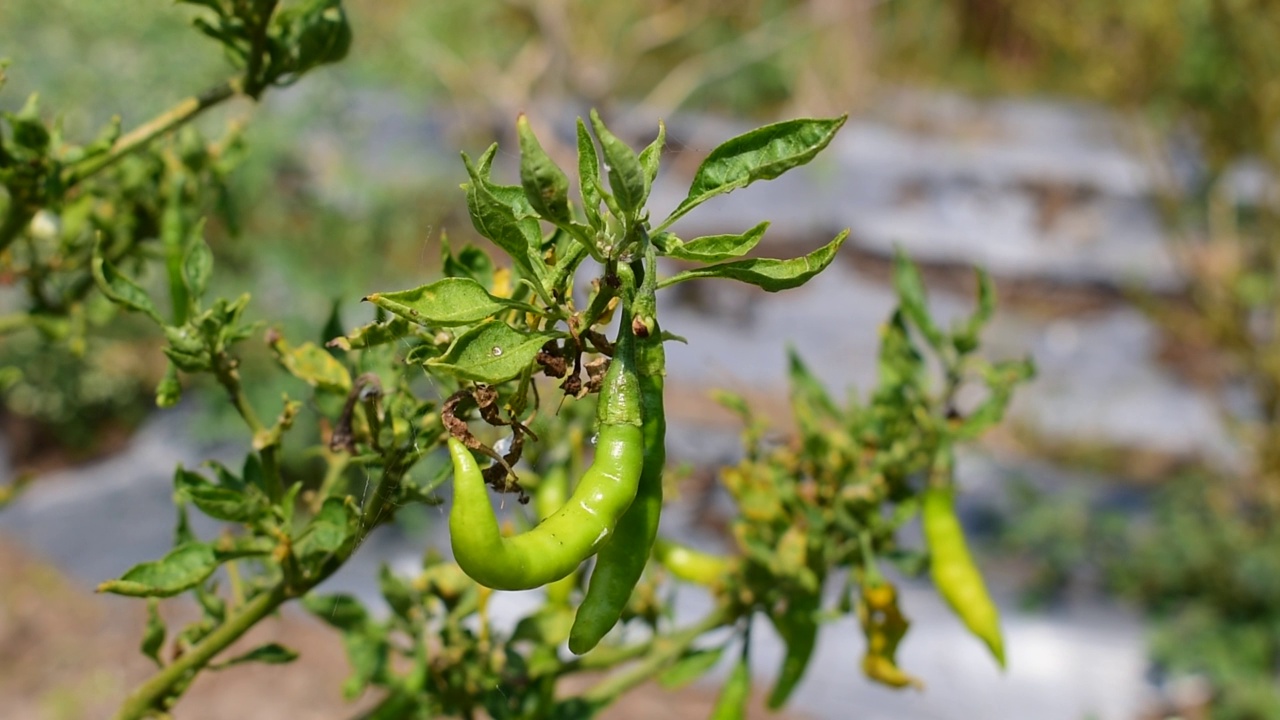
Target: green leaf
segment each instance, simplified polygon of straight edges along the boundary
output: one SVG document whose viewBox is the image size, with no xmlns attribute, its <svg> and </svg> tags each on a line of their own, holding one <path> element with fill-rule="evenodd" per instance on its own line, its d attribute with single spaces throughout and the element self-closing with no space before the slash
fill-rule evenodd
<svg viewBox="0 0 1280 720">
<path fill-rule="evenodd" d="M 100 235 L 94 246 L 92 261 L 92 272 L 98 287 L 109 300 L 128 309 L 144 313 L 158 324 L 165 325 L 154 304 L 146 292 L 137 283 L 121 274 L 103 255 L 103 242 Z"/>
<path fill-rule="evenodd" d="M 728 234 L 697 237 L 688 241 L 682 241 L 668 233 L 662 233 L 653 238 L 662 255 L 678 259 L 699 262 L 717 262 L 740 257 L 755 247 L 763 237 L 770 224 L 767 220 L 739 235 Z"/>
<path fill-rule="evenodd" d="M 96 137 L 82 148 L 80 160 L 106 154 L 119 138 L 121 133 L 122 120 L 120 115 L 114 115 L 100 131 Z M 67 162 L 75 162 L 75 159 L 67 158 Z"/>
<path fill-rule="evenodd" d="M 882 389 L 900 388 L 904 386 L 914 387 L 920 385 L 924 368 L 922 356 L 913 343 L 905 321 L 903 309 L 899 309 L 894 312 L 889 321 L 881 330 L 881 345 L 878 357 L 878 382 Z"/>
<path fill-rule="evenodd" d="M 379 569 L 379 584 L 381 593 L 394 613 L 401 618 L 408 621 L 413 611 L 420 604 L 420 599 L 410 583 L 393 573 L 388 565 L 384 563 Z"/>
<path fill-rule="evenodd" d="M 770 613 L 769 617 L 787 648 L 774 685 L 767 699 L 767 707 L 775 711 L 784 705 L 803 677 L 812 655 L 819 630 L 816 614 L 820 607 L 821 597 L 817 593 L 790 597 L 787 609 L 782 614 Z"/>
<path fill-rule="evenodd" d="M 241 476 L 236 474 L 220 462 L 214 460 L 206 461 L 205 465 L 212 469 L 219 485 L 229 488 L 236 489 L 242 489 L 246 486 L 244 481 Z"/>
<path fill-rule="evenodd" d="M 939 351 L 947 339 L 934 322 L 929 312 L 923 280 L 918 269 L 899 247 L 895 252 L 893 262 L 892 281 L 905 314 L 920 331 L 932 348 Z"/>
<path fill-rule="evenodd" d="M 281 365 L 291 374 L 319 390 L 345 395 L 350 391 L 351 385 L 350 373 L 345 366 L 328 352 L 314 343 L 307 342 L 295 348 L 290 348 L 283 340 L 275 345 Z"/>
<path fill-rule="evenodd" d="M 435 344 L 427 342 L 419 344 L 411 347 L 404 357 L 404 362 L 409 365 L 424 364 L 430 360 L 441 355 L 443 348 Z"/>
<path fill-rule="evenodd" d="M 319 65 L 337 62 L 344 58 L 349 50 L 352 39 L 352 32 L 339 0 L 313 0 L 305 5 L 292 7 L 276 15 L 275 22 L 293 56 L 288 72 L 299 74 Z"/>
<path fill-rule="evenodd" d="M 400 341 L 410 334 L 409 322 L 402 317 L 397 316 L 386 322 L 375 322 L 359 327 L 340 337 L 336 337 L 328 342 L 325 346 L 348 351 L 355 349 L 365 349 Z"/>
<path fill-rule="evenodd" d="M 970 353 L 977 349 L 981 331 L 993 316 L 996 302 L 994 285 L 988 273 L 983 268 L 977 268 L 978 297 L 975 312 L 961 325 L 953 331 L 952 342 L 957 352 L 963 355 Z"/>
<path fill-rule="evenodd" d="M 642 151 L 639 156 L 639 161 L 644 172 L 646 187 L 644 200 L 647 201 L 650 192 L 658 174 L 661 156 L 665 146 L 666 132 L 665 124 L 660 119 L 658 134 L 653 142 Z"/>
<path fill-rule="evenodd" d="M 658 676 L 658 682 L 664 689 L 671 690 L 678 689 L 688 685 L 701 677 L 711 670 L 719 661 L 723 653 L 724 647 L 707 650 L 692 650 L 676 661 Z"/>
<path fill-rule="evenodd" d="M 371 684 L 384 681 L 387 671 L 387 664 L 390 648 L 385 632 L 381 628 L 367 627 L 363 631 L 347 633 L 342 637 L 353 673 L 342 685 L 343 696 L 350 701 L 358 697 Z"/>
<path fill-rule="evenodd" d="M 202 609 L 205 617 L 213 623 L 222 623 L 226 617 L 226 602 L 217 594 L 213 583 L 206 583 L 195 587 L 194 594 Z"/>
<path fill-rule="evenodd" d="M 521 151 L 520 171 L 523 190 L 528 201 L 534 210 L 548 220 L 557 223 L 568 223 L 572 221 L 568 200 L 568 178 L 547 154 L 531 129 L 525 114 L 521 113 L 517 119 L 517 130 Z"/>
<path fill-rule="evenodd" d="M 983 374 L 988 387 L 988 396 L 964 420 L 954 432 L 954 437 L 961 439 L 974 439 L 985 431 L 1001 422 L 1016 387 L 1035 376 L 1034 363 L 1029 359 L 1004 361 L 985 368 Z"/>
<path fill-rule="evenodd" d="M 248 453 L 245 458 L 242 468 L 241 478 L 246 486 L 257 488 L 265 493 L 266 487 L 265 471 L 261 461 L 257 453 Z M 286 405 L 289 404 L 286 397 Z"/>
<path fill-rule="evenodd" d="M 169 344 L 162 349 L 176 367 L 187 372 L 202 372 L 212 367 L 212 357 L 208 349 L 206 339 L 199 328 L 189 322 L 181 326 L 163 326 L 162 330 Z"/>
<path fill-rule="evenodd" d="M 359 530 L 359 516 L 353 504 L 344 498 L 331 497 L 326 499 L 320 510 L 297 538 L 294 544 L 294 554 L 306 563 L 326 558 L 343 550 L 354 540 Z"/>
<path fill-rule="evenodd" d="M 509 203 L 502 200 L 494 192 L 495 187 L 485 178 L 464 153 L 462 157 L 472 181 L 465 185 L 468 207 L 473 226 L 478 233 L 492 241 L 510 256 L 514 264 L 529 278 L 541 284 L 547 273 L 547 269 L 541 253 L 542 233 L 536 216 L 519 216 Z"/>
<path fill-rule="evenodd" d="M 175 498 L 176 514 L 176 519 L 173 544 L 176 546 L 189 542 L 197 541 L 198 539 L 190 527 L 189 514 L 188 515 L 186 504 L 179 499 Z"/>
<path fill-rule="evenodd" d="M 174 406 L 181 400 L 182 388 L 178 375 L 178 367 L 170 360 L 166 365 L 165 373 L 157 386 L 155 394 L 155 400 L 157 407 L 166 409 Z"/>
<path fill-rule="evenodd" d="M 835 257 L 839 248 L 850 232 L 846 229 L 829 243 L 803 257 L 784 260 L 763 258 L 734 261 L 685 271 L 660 281 L 659 288 L 670 286 L 680 282 L 701 278 L 728 278 L 755 285 L 769 292 L 775 292 L 800 286 L 825 269 Z"/>
<path fill-rule="evenodd" d="M 313 593 L 304 596 L 301 602 L 304 607 L 319 619 L 340 630 L 353 631 L 368 625 L 371 621 L 367 611 L 357 599 L 349 595 L 342 594 L 330 595 L 317 595 Z"/>
<path fill-rule="evenodd" d="M 21 110 L 17 113 L 3 113 L 4 117 L 10 124 L 12 139 L 16 145 L 38 155 L 44 155 L 49 147 L 51 136 L 44 124 L 39 118 L 39 101 L 38 94 L 32 93 Z"/>
<path fill-rule="evenodd" d="M 489 322 L 477 326 L 458 336 L 444 355 L 428 360 L 425 364 L 428 369 L 447 373 L 463 379 L 490 384 L 497 384 L 517 377 L 533 362 L 538 352 L 547 341 L 561 337 L 563 333 L 547 332 L 521 332 L 501 322 Z"/>
<path fill-rule="evenodd" d="M 847 116 L 829 119 L 796 119 L 765 126 L 728 140 L 713 150 L 697 170 L 688 195 L 658 229 L 663 229 L 709 198 L 744 187 L 756 181 L 776 178 L 788 170 L 808 162 L 830 143 L 836 133 L 845 123 Z"/>
<path fill-rule="evenodd" d="M 559 645 L 568 639 L 574 620 L 574 613 L 570 608 L 547 605 L 531 615 L 526 616 L 518 622 L 512 634 L 512 641 L 531 641 L 540 645 L 555 646 Z"/>
<path fill-rule="evenodd" d="M 140 646 L 140 650 L 143 655 L 150 658 L 160 667 L 165 666 L 160 657 L 160 652 L 163 647 L 166 635 L 166 627 L 158 611 L 158 598 L 149 598 L 147 604 L 148 618 Z"/>
<path fill-rule="evenodd" d="M 291 663 L 300 656 L 297 652 L 277 643 L 268 643 L 222 663 L 211 665 L 210 669 L 218 670 L 241 664 L 254 662 L 275 665 Z"/>
<path fill-rule="evenodd" d="M 253 487 L 233 488 L 215 485 L 196 473 L 186 470 L 179 465 L 175 473 L 175 491 L 184 498 L 189 500 L 206 515 L 215 519 L 231 522 L 248 523 L 257 519 L 267 508 L 267 499 Z"/>
<path fill-rule="evenodd" d="M 750 698 L 750 668 L 745 653 L 742 658 L 736 663 L 725 683 L 710 716 L 709 720 L 741 720 L 746 717 L 746 709 L 747 703 Z"/>
<path fill-rule="evenodd" d="M 578 117 L 577 124 L 578 166 L 579 180 L 584 212 L 590 226 L 598 232 L 604 228 L 599 207 L 602 200 L 599 185 L 599 164 L 596 146 L 590 136 L 582 119 Z"/>
<path fill-rule="evenodd" d="M 610 188 L 622 211 L 629 217 L 634 217 L 643 207 L 647 193 L 647 185 L 644 171 L 634 151 L 607 129 L 597 112 L 593 109 L 590 114 L 592 125 L 601 147 L 605 161 Z"/>
<path fill-rule="evenodd" d="M 203 236 L 204 221 L 202 218 L 196 225 L 192 233 L 192 238 L 184 256 L 182 270 L 183 278 L 191 298 L 196 299 L 200 298 L 207 288 L 208 282 L 212 272 L 213 258 L 211 251 Z"/>
<path fill-rule="evenodd" d="M 815 412 L 822 419 L 839 421 L 840 413 L 824 386 L 809 370 L 793 347 L 788 347 L 789 375 L 792 410 L 799 422 L 811 424 Z"/>
<path fill-rule="evenodd" d="M 494 265 L 489 256 L 482 250 L 470 244 L 466 244 L 455 257 L 451 251 L 447 234 L 442 232 L 441 242 L 442 250 L 442 274 L 446 277 L 467 277 L 473 279 L 483 287 L 493 287 Z"/>
<path fill-rule="evenodd" d="M 443 327 L 473 324 L 508 309 L 514 308 L 529 312 L 538 312 L 534 307 L 491 295 L 474 279 L 463 277 L 450 277 L 414 289 L 387 293 L 373 293 L 363 299 L 389 312 L 425 327 Z"/>
<path fill-rule="evenodd" d="M 730 411 L 739 416 L 745 424 L 750 425 L 753 420 L 753 414 L 749 404 L 743 396 L 726 390 L 712 390 L 712 397 L 713 401 Z"/>
<path fill-rule="evenodd" d="M 136 565 L 118 579 L 104 582 L 97 587 L 97 591 L 137 597 L 169 597 L 188 590 L 208 578 L 217 567 L 218 561 L 212 546 L 206 543 L 192 542 L 176 547 L 160 560 L 150 561 Z"/>
<path fill-rule="evenodd" d="M 241 535 L 223 535 L 215 543 L 214 550 L 219 562 L 248 557 L 262 557 L 270 554 L 277 549 L 277 541 L 271 537 L 258 535 Z"/>
</svg>

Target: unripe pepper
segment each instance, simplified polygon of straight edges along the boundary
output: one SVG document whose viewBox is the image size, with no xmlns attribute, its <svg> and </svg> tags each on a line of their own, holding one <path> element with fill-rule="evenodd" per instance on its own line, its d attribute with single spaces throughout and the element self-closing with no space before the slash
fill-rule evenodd
<svg viewBox="0 0 1280 720">
<path fill-rule="evenodd" d="M 734 560 L 730 558 L 711 554 L 696 550 L 676 542 L 659 537 L 655 542 L 653 550 L 654 558 L 676 578 L 683 581 L 709 587 L 722 582 L 734 569 Z"/>
<path fill-rule="evenodd" d="M 451 542 L 456 561 L 468 575 L 486 587 L 501 590 L 522 590 L 542 586 L 568 576 L 580 563 L 597 551 L 613 534 L 616 523 L 633 501 L 643 465 L 643 438 L 641 428 L 641 407 L 629 318 L 625 317 L 612 361 L 601 387 L 597 415 L 599 426 L 595 458 L 566 504 L 534 528 L 513 537 L 502 537 L 478 463 L 462 442 L 451 437 L 448 444 L 455 471 L 454 503 L 450 513 Z"/>
<path fill-rule="evenodd" d="M 660 330 L 656 318 L 656 293 L 657 281 L 656 252 L 649 244 L 645 263 L 622 269 L 625 303 L 627 286 L 634 287 L 635 272 L 643 272 L 643 281 L 628 313 L 624 313 L 622 333 L 631 333 L 636 338 L 635 355 L 643 420 L 642 429 L 644 450 L 643 467 L 634 501 L 619 521 L 615 535 L 599 552 L 586 595 L 578 611 L 570 634 L 569 649 L 578 655 L 590 651 L 618 621 L 648 561 L 657 533 L 663 500 L 662 478 L 665 465 L 665 417 L 663 403 L 665 359 Z"/>
<path fill-rule="evenodd" d="M 923 495 L 921 509 L 923 532 L 931 557 L 931 576 L 940 593 L 972 633 L 986 644 L 1001 667 L 1006 665 L 997 609 L 967 548 L 963 531 L 954 509 L 954 490 L 951 486 L 951 455 L 949 447 L 940 451 L 933 470 L 932 482 Z"/>
</svg>

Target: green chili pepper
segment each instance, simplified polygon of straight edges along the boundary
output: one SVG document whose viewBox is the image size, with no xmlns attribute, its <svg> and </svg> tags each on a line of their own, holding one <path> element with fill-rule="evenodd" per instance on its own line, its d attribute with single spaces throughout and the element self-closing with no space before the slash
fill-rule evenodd
<svg viewBox="0 0 1280 720">
<path fill-rule="evenodd" d="M 555 465 L 542 479 L 534 493 L 534 504 L 539 520 L 546 520 L 564 505 L 569 497 L 567 472 L 564 465 Z M 570 574 L 547 585 L 546 590 L 549 604 L 562 607 L 568 606 L 570 597 L 577 580 L 575 573 Z"/>
<path fill-rule="evenodd" d="M 660 536 L 655 542 L 653 552 L 655 559 L 667 569 L 677 579 L 704 586 L 711 586 L 723 581 L 725 577 L 733 571 L 733 560 L 726 557 L 714 555 L 693 549 Z"/>
<path fill-rule="evenodd" d="M 932 483 L 924 492 L 922 502 L 922 516 L 923 532 L 931 557 L 931 576 L 940 593 L 972 633 L 986 644 L 1001 667 L 1006 666 L 997 608 L 989 595 L 982 578 L 967 548 L 963 532 L 954 509 L 954 490 L 951 486 L 951 462 L 949 449 L 944 447 L 934 465 Z"/>
<path fill-rule="evenodd" d="M 795 597 L 785 612 L 770 616 L 776 629 L 786 645 L 786 650 L 776 682 L 767 700 L 769 709 L 777 710 L 784 705 L 802 678 L 814 650 L 819 628 L 816 615 L 821 599 L 818 593 Z"/>
<path fill-rule="evenodd" d="M 745 654 L 734 667 L 722 688 L 721 693 L 710 716 L 710 720 L 740 720 L 745 717 L 746 709 L 746 704 L 750 694 L 750 683 L 751 679 L 748 661 Z"/>
<path fill-rule="evenodd" d="M 643 461 L 641 410 L 629 319 L 625 313 L 613 360 L 601 386 L 597 417 L 599 424 L 595 458 L 566 504 L 537 526 L 515 537 L 503 538 L 479 467 L 469 450 L 454 437 L 448 443 L 455 471 L 454 504 L 450 514 L 451 543 L 456 560 L 466 573 L 482 585 L 501 590 L 518 590 L 535 588 L 566 577 L 610 537 L 620 516 L 625 512 L 635 496 Z"/>
<path fill-rule="evenodd" d="M 663 406 L 663 375 L 665 371 L 665 357 L 656 317 L 656 293 L 657 283 L 656 250 L 648 244 L 644 265 L 638 268 L 644 273 L 641 286 L 632 303 L 630 330 L 636 338 L 635 356 L 643 417 L 643 436 L 644 450 L 643 469 L 635 499 L 619 521 L 613 538 L 599 551 L 586 594 L 578 611 L 570 634 L 569 647 L 573 653 L 580 654 L 590 651 L 618 621 L 647 563 L 657 533 L 663 500 L 662 478 L 665 465 L 665 418 Z M 627 283 L 634 284 L 634 271 L 623 273 L 625 301 Z"/>
</svg>

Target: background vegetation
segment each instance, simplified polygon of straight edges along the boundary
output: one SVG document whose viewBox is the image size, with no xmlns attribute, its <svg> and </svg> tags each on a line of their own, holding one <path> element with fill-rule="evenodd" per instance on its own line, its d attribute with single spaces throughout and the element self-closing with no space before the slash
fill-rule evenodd
<svg viewBox="0 0 1280 720">
<path fill-rule="evenodd" d="M 463 4 L 360 0 L 346 4 L 356 33 L 350 59 L 258 108 L 237 101 L 195 124 L 210 137 L 221 137 L 229 119 L 255 116 L 242 140 L 254 148 L 234 170 L 206 234 L 228 274 L 216 282 L 254 286 L 289 335 L 322 325 L 338 300 L 436 273 L 439 253 L 425 242 L 445 226 L 466 235 L 450 158 L 422 157 L 420 175 L 372 162 L 359 142 L 343 146 L 296 134 L 304 125 L 342 134 L 344 116 L 363 104 L 406 100 L 446 109 L 453 121 L 439 126 L 447 147 L 469 147 L 510 130 L 510 118 L 547 96 L 571 108 L 637 102 L 658 116 L 684 110 L 762 117 L 831 114 L 868 107 L 883 89 L 911 85 L 992 96 L 1022 94 L 1076 97 L 1105 105 L 1133 120 L 1131 140 L 1162 177 L 1158 200 L 1187 285 L 1173 297 L 1136 296 L 1172 337 L 1203 360 L 1192 380 L 1215 394 L 1246 460 L 1236 469 L 1194 464 L 1155 486 L 1152 512 L 1132 524 L 1094 516 L 1072 523 L 1029 498 L 1006 532 L 1020 552 L 1042 548 L 1050 587 L 1090 566 L 1101 569 L 1107 588 L 1140 604 L 1157 624 L 1151 654 L 1163 669 L 1206 676 L 1216 689 L 1215 718 L 1264 718 L 1280 716 L 1280 587 L 1274 585 L 1280 549 L 1280 301 L 1275 188 L 1243 197 L 1229 178 L 1243 161 L 1262 166 L 1273 179 L 1279 169 L 1280 8 L 1263 0 L 1084 1 L 939 0 L 851 4 L 834 0 L 754 0 L 729 6 L 716 2 L 475 1 Z M 0 53 L 12 61 L 0 108 L 17 112 L 31 89 L 40 88 L 42 113 L 58 113 L 69 137 L 90 137 L 124 107 L 126 127 L 167 107 L 173 98 L 218 82 L 225 68 L 216 44 L 188 42 L 187 14 L 140 3 L 9 0 L 0 11 Z M 7 430 L 21 463 L 46 462 L 52 445 L 75 458 L 106 449 L 146 414 L 164 368 L 138 327 L 126 320 L 90 337 L 91 351 L 42 364 L 45 339 L 31 334 L 5 335 L 0 347 Z M 12 310 L 15 292 L 0 287 L 0 309 Z M 279 387 L 255 386 L 262 397 L 279 397 Z M 245 362 L 272 361 L 265 348 Z"/>
</svg>

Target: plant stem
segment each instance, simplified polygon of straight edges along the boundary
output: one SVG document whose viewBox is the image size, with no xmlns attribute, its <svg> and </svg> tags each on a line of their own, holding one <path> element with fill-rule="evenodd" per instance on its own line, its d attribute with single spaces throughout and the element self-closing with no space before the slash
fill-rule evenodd
<svg viewBox="0 0 1280 720">
<path fill-rule="evenodd" d="M 304 595 L 339 569 L 376 526 L 364 523 L 348 553 L 336 556 L 318 573 L 304 583 L 290 586 L 288 578 L 283 579 L 271 589 L 239 606 L 228 619 L 200 641 L 178 660 L 159 671 L 130 694 L 115 716 L 115 720 L 137 720 L 160 708 L 160 703 L 170 696 L 172 689 L 202 669 L 221 652 L 236 641 L 258 622 L 275 611 L 287 601 Z M 396 467 L 390 467 L 383 474 L 374 492 L 376 497 L 388 497 L 401 477 Z"/>
<path fill-rule="evenodd" d="M 574 243 L 564 257 L 559 260 L 554 267 L 551 279 L 551 286 L 552 290 L 562 289 L 577 268 L 589 253 L 588 247 L 582 243 Z"/>
<path fill-rule="evenodd" d="M 394 452 L 391 458 L 387 458 L 383 473 L 362 513 L 361 527 L 370 530 L 384 518 L 384 511 L 388 501 L 398 489 L 402 472 L 402 458 L 399 452 Z"/>
<path fill-rule="evenodd" d="M 268 495 L 272 502 L 278 503 L 284 495 L 284 490 L 280 467 L 279 457 L 280 447 L 277 441 L 259 450 L 259 455 L 262 461 L 264 478 Z"/>
<path fill-rule="evenodd" d="M 277 5 L 277 0 L 268 0 L 263 8 L 260 8 L 261 15 L 255 19 L 261 21 L 254 25 L 251 31 L 251 43 L 245 75 L 247 81 L 245 89 L 250 96 L 257 100 L 265 86 L 260 77 L 263 53 L 267 30 L 272 15 Z"/>
<path fill-rule="evenodd" d="M 115 718 L 119 720 L 136 720 L 159 708 L 172 687 L 190 674 L 197 672 L 211 661 L 217 654 L 237 640 L 255 624 L 276 610 L 288 597 L 283 586 L 279 586 L 252 599 L 179 659 L 159 671 L 127 697 Z"/>
<path fill-rule="evenodd" d="M 224 388 L 233 406 L 249 427 L 251 434 L 255 435 L 265 431 L 265 427 L 253 409 L 241 384 L 235 366 L 235 360 L 224 353 L 219 353 L 214 357 L 213 366 L 213 372 L 217 380 Z"/>
<path fill-rule="evenodd" d="M 603 705 L 608 703 L 667 668 L 700 637 L 707 632 L 730 622 L 730 614 L 726 609 L 721 608 L 714 611 L 700 621 L 670 636 L 654 640 L 652 653 L 635 666 L 623 672 L 608 677 L 583 693 L 582 699 L 590 703 Z"/>
<path fill-rule="evenodd" d="M 241 89 L 242 81 L 239 77 L 224 81 L 200 94 L 183 100 L 164 112 L 119 138 L 107 153 L 89 158 L 69 168 L 63 179 L 64 187 L 69 188 L 110 166 L 130 154 L 144 147 L 157 138 L 168 133 L 193 119 L 204 111 L 234 96 Z M 1 243 L 4 235 L 0 235 Z"/>
<path fill-rule="evenodd" d="M 333 489 L 339 481 L 349 464 L 350 454 L 344 451 L 326 453 L 326 472 L 310 506 L 313 514 L 319 511 L 324 501 L 331 493 Z"/>
</svg>

